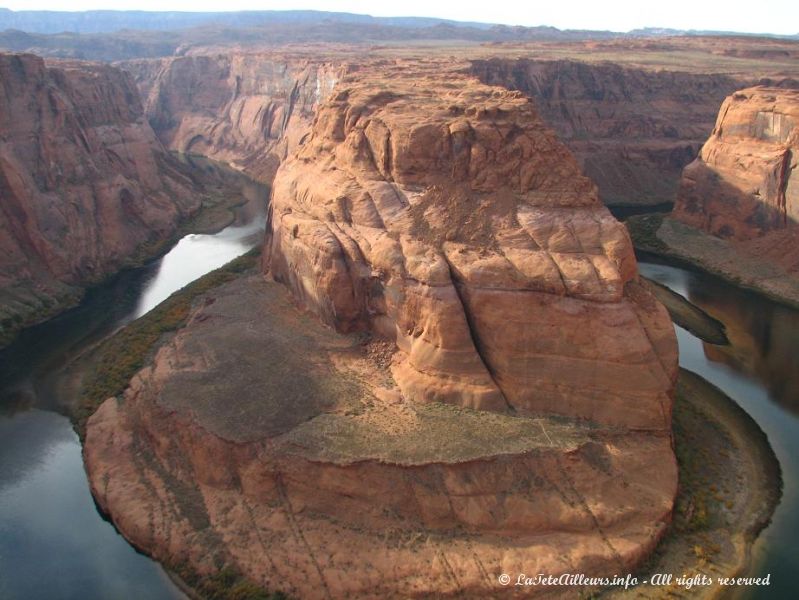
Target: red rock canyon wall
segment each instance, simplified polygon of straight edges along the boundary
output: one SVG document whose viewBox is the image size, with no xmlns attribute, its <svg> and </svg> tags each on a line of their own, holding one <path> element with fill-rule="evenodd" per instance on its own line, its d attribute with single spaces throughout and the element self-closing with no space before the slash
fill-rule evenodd
<svg viewBox="0 0 799 600">
<path fill-rule="evenodd" d="M 62 303 L 78 294 L 76 287 L 96 281 L 120 268 L 143 243 L 166 238 L 180 219 L 198 208 L 201 200 L 191 182 L 155 136 L 144 115 L 136 87 L 130 77 L 118 69 L 100 64 L 68 62 L 47 63 L 33 55 L 0 54 L 0 199 L 0 299 L 3 334 L 5 338 L 22 325 L 54 313 Z"/>
</svg>

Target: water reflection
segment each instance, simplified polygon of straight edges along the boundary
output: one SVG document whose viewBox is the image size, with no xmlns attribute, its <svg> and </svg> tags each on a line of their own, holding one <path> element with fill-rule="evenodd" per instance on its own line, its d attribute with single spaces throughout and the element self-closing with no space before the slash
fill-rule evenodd
<svg viewBox="0 0 799 600">
<path fill-rule="evenodd" d="M 262 221 L 240 226 L 232 226 L 215 235 L 194 234 L 185 236 L 160 262 L 159 269 L 147 284 L 134 312 L 134 318 L 138 318 L 159 304 L 175 291 L 190 283 L 211 270 L 218 268 L 247 251 L 260 239 L 263 230 Z"/>
<path fill-rule="evenodd" d="M 266 218 L 265 211 L 267 196 L 266 187 L 250 182 L 241 192 L 252 200 L 237 210 L 233 223 L 222 231 L 212 235 L 204 234 L 190 234 L 181 239 L 171 251 L 159 261 L 157 270 L 149 277 L 133 313 L 133 318 L 138 318 L 156 306 L 174 292 L 212 270 L 217 269 L 259 243 L 262 238 Z"/>
<path fill-rule="evenodd" d="M 22 331 L 12 346 L 0 352 L 0 413 L 6 415 L 35 406 L 52 410 L 62 410 L 62 405 L 68 402 L 54 384 L 53 376 L 81 351 L 89 347 L 132 319 L 139 295 L 147 282 L 157 271 L 159 264 L 155 263 L 143 268 L 122 273 L 104 286 L 89 290 L 79 306 L 45 323 Z"/>
<path fill-rule="evenodd" d="M 799 570 L 799 555 L 796 551 L 796 534 L 799 530 L 799 417 L 797 413 L 797 381 L 799 377 L 799 312 L 777 304 L 757 295 L 740 290 L 712 277 L 666 265 L 641 262 L 640 269 L 642 274 L 669 287 L 724 323 L 730 340 L 730 346 L 716 346 L 705 343 L 683 329 L 676 327 L 681 365 L 697 373 L 721 389 L 747 411 L 766 433 L 781 465 L 783 478 L 783 496 L 770 524 L 761 534 L 753 549 L 753 572 L 757 577 L 771 573 L 771 584 L 766 597 L 786 598 L 795 596 L 794 576 Z M 763 590 L 741 588 L 735 593 L 735 598 L 756 598 Z"/>
<path fill-rule="evenodd" d="M 264 220 L 262 202 L 240 212 L 240 220 L 216 236 L 194 236 L 178 244 L 163 260 L 149 267 L 122 275 L 109 285 L 91 292 L 82 306 L 53 321 L 23 333 L 14 348 L 0 354 L 0 560 L 0 599 L 145 598 L 157 600 L 183 597 L 155 563 L 137 553 L 97 514 L 83 470 L 79 443 L 67 418 L 38 408 L 58 406 L 57 393 L 63 387 L 54 385 L 52 375 L 70 358 L 198 276 L 258 244 Z M 689 333 L 678 328 L 681 364 L 711 381 L 745 408 L 767 433 L 782 466 L 785 483 L 783 501 L 755 547 L 758 574 L 772 573 L 772 597 L 789 597 L 793 592 L 792 576 L 799 571 L 799 554 L 795 552 L 795 533 L 799 531 L 799 421 L 797 417 L 799 313 L 704 276 L 665 265 L 641 263 L 642 273 L 683 295 L 725 324 L 731 343 L 728 348 L 705 344 Z"/>
<path fill-rule="evenodd" d="M 66 418 L 53 413 L 34 410 L 9 418 L 0 418 L 0 453 L 3 457 L 0 479 L 0 596 L 6 600 L 40 598 L 147 598 L 169 600 L 183 597 L 162 571 L 147 558 L 138 554 L 120 538 L 111 525 L 101 520 L 95 509 L 83 471 L 79 442 Z"/>
<path fill-rule="evenodd" d="M 727 332 L 732 344 L 727 347 L 705 345 L 706 356 L 711 360 L 729 365 L 735 370 L 757 378 L 768 388 L 772 398 L 794 414 L 799 415 L 799 340 L 799 314 L 781 306 L 770 305 L 763 310 L 753 311 L 747 309 L 747 305 L 737 300 L 731 295 L 715 296 L 709 303 L 707 299 L 697 300 L 697 304 L 727 324 Z"/>
<path fill-rule="evenodd" d="M 664 265 L 647 264 L 641 267 L 646 276 L 647 271 L 654 274 L 653 278 L 665 282 L 696 305 L 715 318 L 724 323 L 731 344 L 722 347 L 704 342 L 703 349 L 707 360 L 728 365 L 735 371 L 757 379 L 768 389 L 770 398 L 794 414 L 799 415 L 799 312 L 779 304 L 767 300 L 744 290 L 737 289 L 716 279 Z"/>
<path fill-rule="evenodd" d="M 160 260 L 144 268 L 123 273 L 104 286 L 91 290 L 80 306 L 48 322 L 23 332 L 12 346 L 0 352 L 0 597 L 4 600 L 46 599 L 51 600 L 130 598 L 172 600 L 185 597 L 169 579 L 158 564 L 135 551 L 97 511 L 84 473 L 80 443 L 67 417 L 55 413 L 74 401 L 75 389 L 64 366 L 119 327 L 136 318 L 191 281 L 243 253 L 260 242 L 265 221 L 266 189 L 249 183 L 241 193 L 252 200 L 238 211 L 234 224 L 215 235 L 193 235 L 183 239 Z"/>
</svg>

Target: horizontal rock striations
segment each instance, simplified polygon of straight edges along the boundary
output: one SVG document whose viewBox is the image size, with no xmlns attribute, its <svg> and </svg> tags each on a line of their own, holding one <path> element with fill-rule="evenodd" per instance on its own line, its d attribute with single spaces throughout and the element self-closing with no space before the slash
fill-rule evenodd
<svg viewBox="0 0 799 600">
<path fill-rule="evenodd" d="M 608 63 L 593 64 L 569 60 L 546 60 L 493 58 L 472 61 L 470 70 L 484 82 L 522 91 L 534 99 L 542 119 L 552 127 L 575 155 L 584 171 L 598 186 L 601 199 L 607 204 L 653 204 L 674 201 L 682 169 L 693 160 L 712 127 L 719 105 L 724 97 L 746 84 L 740 77 L 718 74 L 700 74 L 640 68 Z"/>
<path fill-rule="evenodd" d="M 686 168 L 683 174 L 674 216 L 683 222 L 720 237 L 739 241 L 755 238 L 775 231 L 793 229 L 799 219 L 799 176 L 796 172 L 799 149 L 799 90 L 757 87 L 736 92 L 727 98 L 721 106 L 715 128 L 703 147 L 698 158 Z"/>
<path fill-rule="evenodd" d="M 312 134 L 295 155 L 281 165 L 274 184 L 265 260 L 273 277 L 290 285 L 297 298 L 340 331 L 371 330 L 396 342 L 400 355 L 392 371 L 405 396 L 413 400 L 449 402 L 478 409 L 569 415 L 613 425 L 668 431 L 674 365 L 673 331 L 664 310 L 638 286 L 633 250 L 625 230 L 599 202 L 594 184 L 580 173 L 572 156 L 541 122 L 529 101 L 518 93 L 483 86 L 464 77 L 442 85 L 437 74 L 411 77 L 402 65 L 388 75 L 360 73 L 342 81 L 332 99 L 320 108 Z"/>
<path fill-rule="evenodd" d="M 734 93 L 723 104 L 714 130 L 697 159 L 685 169 L 681 182 L 678 199 L 670 218 L 663 221 L 656 234 L 669 251 L 743 286 L 752 288 L 784 302 L 795 305 L 799 303 L 799 177 L 796 173 L 799 148 L 799 90 L 762 87 L 754 87 Z"/>
<path fill-rule="evenodd" d="M 627 573 L 649 554 L 670 522 L 677 485 L 677 467 L 671 444 L 672 390 L 676 375 L 676 342 L 667 313 L 639 282 L 629 237 L 598 200 L 595 187 L 521 94 L 487 86 L 442 63 L 389 61 L 365 65 L 343 76 L 317 112 L 311 130 L 276 172 L 263 263 L 277 283 L 254 272 L 207 292 L 195 301 L 187 326 L 168 338 L 119 398 L 108 398 L 88 422 L 84 454 L 94 496 L 128 540 L 167 564 L 207 575 L 228 566 L 259 586 L 303 598 L 467 597 L 524 596 L 553 590 L 502 587 L 499 574 Z M 575 597 L 569 587 L 553 591 L 558 597 Z"/>
<path fill-rule="evenodd" d="M 328 95 L 341 73 L 342 67 L 321 61 L 315 62 L 272 54 L 229 53 L 224 54 L 183 56 L 153 60 L 143 60 L 120 63 L 121 67 L 132 73 L 141 91 L 147 116 L 159 137 L 167 147 L 181 152 L 202 154 L 246 170 L 251 176 L 266 181 L 271 180 L 278 165 L 296 145 L 310 123 L 315 106 Z"/>
<path fill-rule="evenodd" d="M 66 303 L 75 300 L 80 286 L 96 281 L 121 267 L 142 244 L 162 239 L 172 233 L 178 220 L 200 207 L 200 198 L 175 159 L 169 156 L 146 121 L 135 85 L 129 76 L 112 67 L 88 63 L 58 62 L 50 64 L 32 55 L 0 54 L 0 205 L 0 336 L 5 341 L 21 326 L 51 315 Z"/>
<path fill-rule="evenodd" d="M 456 64 L 485 83 L 520 91 L 534 99 L 541 117 L 573 151 L 584 173 L 598 184 L 601 199 L 608 205 L 650 205 L 674 201 L 682 169 L 694 159 L 712 128 L 720 102 L 735 90 L 761 81 L 783 86 L 795 85 L 789 44 L 764 42 L 741 44 L 731 38 L 682 38 L 659 40 L 585 42 L 557 45 L 520 44 L 516 46 L 471 48 L 452 46 L 448 69 Z M 189 148 L 235 164 L 259 178 L 270 181 L 280 161 L 291 153 L 312 118 L 314 106 L 326 98 L 333 84 L 350 69 L 357 69 L 363 62 L 360 47 L 332 45 L 322 56 L 318 50 L 294 48 L 263 50 L 198 45 L 179 49 L 180 56 L 155 60 L 129 60 L 119 65 L 133 73 L 145 100 L 146 113 L 166 146 L 183 151 Z M 370 49 L 371 56 L 393 61 L 396 52 L 384 46 Z M 756 50 L 763 55 L 743 65 L 740 60 L 721 56 L 742 56 Z M 690 66 L 681 61 L 688 51 L 697 61 Z M 428 51 L 424 60 L 439 62 L 440 58 Z M 783 58 L 770 59 L 770 51 Z"/>
<path fill-rule="evenodd" d="M 199 300 L 189 322 L 133 380 L 121 399 L 109 398 L 89 420 L 83 453 L 93 492 L 99 505 L 133 544 L 170 566 L 209 575 L 224 567 L 269 590 L 281 590 L 296 598 L 483 597 L 501 593 L 520 598 L 543 589 L 502 588 L 499 574 L 581 572 L 596 576 L 627 572 L 650 552 L 669 523 L 678 478 L 669 435 L 602 427 L 576 419 L 516 416 L 408 401 L 393 384 L 380 344 L 363 346 L 359 335 L 341 336 L 295 308 L 287 289 L 256 274 L 215 289 Z M 574 597 L 575 587 L 557 589 L 557 597 Z"/>
</svg>

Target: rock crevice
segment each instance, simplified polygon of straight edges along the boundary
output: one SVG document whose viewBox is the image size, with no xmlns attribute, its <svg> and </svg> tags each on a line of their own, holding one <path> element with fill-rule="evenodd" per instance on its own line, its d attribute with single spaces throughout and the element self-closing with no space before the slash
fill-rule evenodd
<svg viewBox="0 0 799 600">
<path fill-rule="evenodd" d="M 232 564 L 254 582 L 304 598 L 481 597 L 497 594 L 496 574 L 522 572 L 607 574 L 608 569 L 630 571 L 650 553 L 671 520 L 678 473 L 671 443 L 670 411 L 677 364 L 676 341 L 668 313 L 639 282 L 628 233 L 599 201 L 595 187 L 522 94 L 481 84 L 456 66 L 403 59 L 364 64 L 343 75 L 325 101 L 319 103 L 310 128 L 275 174 L 260 274 L 252 273 L 205 293 L 196 303 L 186 326 L 165 342 L 120 398 L 109 398 L 88 422 L 84 456 L 96 499 L 130 540 L 162 560 L 187 562 L 202 573 L 218 569 L 214 559 Z M 137 464 L 136 439 L 148 439 L 154 465 Z M 177 497 L 188 479 L 201 492 L 182 503 Z M 501 589 L 512 597 L 529 595 L 530 589 Z M 208 527 L 198 529 L 196 516 L 207 515 Z M 556 594 L 571 598 L 577 590 L 563 588 Z"/>
</svg>

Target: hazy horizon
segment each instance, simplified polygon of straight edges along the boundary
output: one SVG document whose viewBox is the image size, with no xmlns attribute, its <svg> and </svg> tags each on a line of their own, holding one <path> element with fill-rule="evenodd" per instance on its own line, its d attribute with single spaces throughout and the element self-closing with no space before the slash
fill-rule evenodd
<svg viewBox="0 0 799 600">
<path fill-rule="evenodd" d="M 643 7 L 639 3 L 626 0 L 609 0 L 601 4 L 585 0 L 574 0 L 569 3 L 538 3 L 521 6 L 510 3 L 458 2 L 443 0 L 436 3 L 419 0 L 406 0 L 400 4 L 368 2 L 353 0 L 312 0 L 301 2 L 294 0 L 228 0 L 223 6 L 204 0 L 118 0 L 110 7 L 107 0 L 14 0 L 3 2 L 0 7 L 18 11 L 35 11 L 42 10 L 76 12 L 95 10 L 161 12 L 226 12 L 284 10 L 311 10 L 360 14 L 378 17 L 427 17 L 463 21 L 528 26 L 552 26 L 561 29 L 607 30 L 621 32 L 647 27 L 687 30 L 707 30 L 758 34 L 799 35 L 799 4 L 791 0 L 762 0 L 755 11 L 729 10 L 729 3 L 679 0 Z"/>
</svg>

